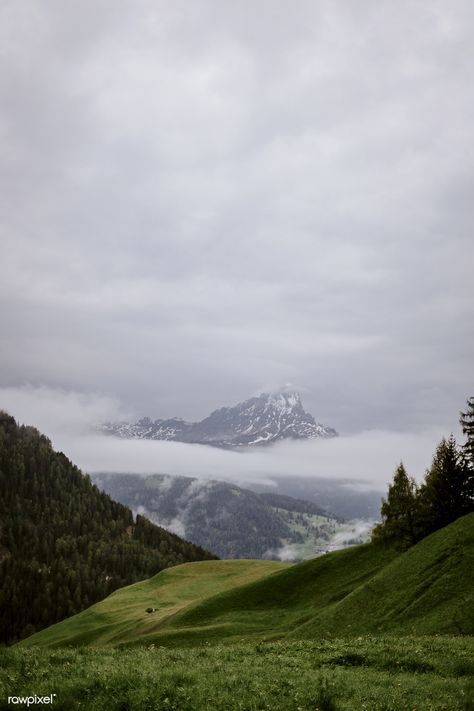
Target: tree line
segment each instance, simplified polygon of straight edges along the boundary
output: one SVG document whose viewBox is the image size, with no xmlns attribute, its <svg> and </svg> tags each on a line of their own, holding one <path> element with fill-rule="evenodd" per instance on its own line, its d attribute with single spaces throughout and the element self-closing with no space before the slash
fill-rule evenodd
<svg viewBox="0 0 474 711">
<path fill-rule="evenodd" d="M 77 612 L 102 599 L 116 589 L 153 575 L 167 567 L 185 562 L 216 558 L 210 553 L 153 524 L 141 515 L 134 518 L 132 511 L 98 489 L 63 453 L 54 451 L 49 440 L 32 427 L 19 426 L 11 416 L 0 411 L 0 642 L 14 642 Z"/>
<path fill-rule="evenodd" d="M 386 498 L 382 500 L 381 521 L 373 530 L 372 541 L 395 546 L 403 550 L 408 548 L 426 536 L 456 520 L 457 518 L 474 511 L 474 397 L 467 399 L 467 409 L 460 413 L 460 424 L 467 441 L 460 447 L 452 434 L 447 439 L 443 438 L 435 452 L 430 469 L 426 473 L 424 480 L 419 486 L 413 477 L 409 476 L 402 461 L 396 470 Z"/>
</svg>

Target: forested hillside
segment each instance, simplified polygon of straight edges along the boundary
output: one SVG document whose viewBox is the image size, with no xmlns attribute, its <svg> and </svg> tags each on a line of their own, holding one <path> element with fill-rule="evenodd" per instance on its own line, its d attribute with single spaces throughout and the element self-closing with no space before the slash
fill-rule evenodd
<svg viewBox="0 0 474 711">
<path fill-rule="evenodd" d="M 314 503 L 272 493 L 258 493 L 228 482 L 156 474 L 143 476 L 119 473 L 97 473 L 92 475 L 93 481 L 116 500 L 145 516 L 153 522 L 183 536 L 187 539 L 216 553 L 222 558 L 270 558 L 296 561 L 309 558 L 335 548 L 363 542 L 368 536 L 371 526 L 360 522 L 343 522 Z"/>
<path fill-rule="evenodd" d="M 0 413 L 0 641 L 15 641 L 76 613 L 108 595 L 115 589 L 153 575 L 167 567 L 185 562 L 216 558 L 212 554 L 151 523 L 141 515 L 134 518 L 130 509 L 114 501 L 99 489 L 63 454 L 54 451 L 49 440 L 32 427 L 20 426 L 7 413 Z"/>
</svg>

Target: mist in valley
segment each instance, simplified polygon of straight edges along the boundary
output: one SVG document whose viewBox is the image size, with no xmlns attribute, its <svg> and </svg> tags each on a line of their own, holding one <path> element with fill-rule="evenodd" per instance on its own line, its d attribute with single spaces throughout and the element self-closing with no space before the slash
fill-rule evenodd
<svg viewBox="0 0 474 711">
<path fill-rule="evenodd" d="M 370 430 L 329 439 L 319 439 L 304 441 L 282 441 L 270 446 L 235 452 L 203 445 L 141 439 L 122 439 L 97 432 L 94 427 L 106 420 L 119 420 L 128 415 L 115 399 L 63 390 L 31 387 L 3 388 L 0 393 L 3 406 L 21 422 L 35 425 L 52 440 L 54 447 L 62 451 L 86 472 L 125 472 L 137 474 L 163 473 L 173 475 L 232 481 L 241 485 L 256 485 L 271 486 L 277 478 L 351 480 L 350 490 L 361 491 L 374 489 L 384 491 L 401 459 L 411 474 L 421 481 L 430 464 L 434 450 L 440 439 L 451 431 L 442 426 L 419 432 Z M 459 430 L 455 420 L 452 429 Z"/>
</svg>

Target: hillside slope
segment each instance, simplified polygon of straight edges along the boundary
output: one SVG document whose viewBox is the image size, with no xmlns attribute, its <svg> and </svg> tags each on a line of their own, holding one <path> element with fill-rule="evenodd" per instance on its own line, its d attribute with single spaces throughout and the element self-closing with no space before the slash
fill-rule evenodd
<svg viewBox="0 0 474 711">
<path fill-rule="evenodd" d="M 134 520 L 131 510 L 116 502 L 92 484 L 90 480 L 61 453 L 54 451 L 49 440 L 32 427 L 19 426 L 11 416 L 0 412 L 0 642 L 14 641 L 78 612 L 122 586 L 148 577 L 169 566 L 185 562 L 214 558 L 210 553 L 149 522 L 146 518 L 139 516 Z"/>
<path fill-rule="evenodd" d="M 298 639 L 386 632 L 424 634 L 474 634 L 474 514 L 469 514 L 428 537 L 406 552 L 399 554 L 384 548 L 369 545 L 332 553 L 284 571 L 274 577 L 216 597 L 174 618 L 162 633 L 178 639 L 199 635 L 201 639 L 230 636 L 243 632 L 269 638 L 285 636 Z"/>
<path fill-rule="evenodd" d="M 50 627 L 24 640 L 21 645 L 57 646 L 62 644 L 73 645 L 85 644 L 101 646 L 115 645 L 137 639 L 143 639 L 156 633 L 160 626 L 182 609 L 191 607 L 205 599 L 227 590 L 248 584 L 285 568 L 288 564 L 271 561 L 207 561 L 183 564 L 166 570 L 149 579 L 118 590 L 104 600 L 75 616 Z"/>
<path fill-rule="evenodd" d="M 359 587 L 337 604 L 318 613 L 300 629 L 294 631 L 291 636 L 311 638 L 317 633 L 330 633 L 342 635 L 384 631 L 413 634 L 474 634 L 474 513 L 467 515 L 429 536 L 395 559 L 367 584 Z"/>
<path fill-rule="evenodd" d="M 384 633 L 407 634 L 473 634 L 474 546 L 474 514 L 470 514 L 428 537 L 406 552 L 401 553 L 371 545 L 360 546 L 332 553 L 300 564 L 279 568 L 277 562 L 221 561 L 191 564 L 161 573 L 150 581 L 117 592 L 98 606 L 26 640 L 24 644 L 144 644 L 187 646 L 211 642 L 233 642 L 243 640 L 310 639 Z M 146 620 L 145 608 L 148 603 L 159 609 Z M 244 571 L 244 579 L 235 574 L 236 570 Z"/>
</svg>

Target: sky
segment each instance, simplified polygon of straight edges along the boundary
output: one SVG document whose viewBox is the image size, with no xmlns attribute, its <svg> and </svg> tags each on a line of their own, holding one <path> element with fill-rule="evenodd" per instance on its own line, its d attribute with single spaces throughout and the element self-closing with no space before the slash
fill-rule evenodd
<svg viewBox="0 0 474 711">
<path fill-rule="evenodd" d="M 213 410 L 288 383 L 301 392 L 304 408 L 354 442 L 382 431 L 391 443 L 401 437 L 411 452 L 417 435 L 423 443 L 456 428 L 459 411 L 473 393 L 474 315 L 472 286 L 473 240 L 474 6 L 470 0 L 359 0 L 282 1 L 84 0 L 80 3 L 3 0 L 0 10 L 0 228 L 2 255 L 0 269 L 0 404 L 22 419 L 63 433 L 75 407 L 92 419 L 104 415 L 203 418 Z"/>
</svg>

